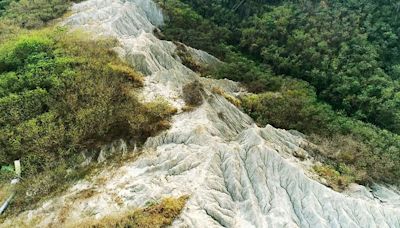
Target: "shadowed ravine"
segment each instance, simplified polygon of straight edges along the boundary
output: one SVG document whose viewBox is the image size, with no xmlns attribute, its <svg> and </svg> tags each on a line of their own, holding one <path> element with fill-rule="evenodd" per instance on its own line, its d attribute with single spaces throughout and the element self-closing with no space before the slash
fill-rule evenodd
<svg viewBox="0 0 400 228">
<path fill-rule="evenodd" d="M 160 40 L 152 34 L 155 27 L 163 23 L 162 13 L 151 0 L 89 0 L 73 6 L 73 14 L 66 19 L 64 24 L 73 28 L 82 29 L 98 35 L 110 36 L 118 39 L 122 45 L 116 49 L 121 57 L 146 76 L 145 86 L 142 92 L 143 99 L 150 100 L 162 96 L 180 110 L 184 105 L 182 98 L 182 85 L 197 79 L 205 85 L 204 104 L 190 112 L 180 112 L 174 118 L 171 129 L 146 141 L 144 150 L 148 151 L 137 160 L 112 171 L 106 170 L 101 174 L 106 180 L 100 187 L 89 181 L 82 182 L 73 187 L 64 195 L 45 203 L 38 209 L 20 214 L 22 220 L 38 220 L 37 227 L 57 225 L 64 206 L 68 205 L 70 196 L 85 189 L 95 188 L 98 193 L 90 198 L 73 202 L 63 219 L 65 223 L 75 221 L 94 214 L 98 218 L 123 208 L 142 206 L 150 200 L 168 196 L 190 195 L 189 199 L 180 217 L 173 223 L 174 227 L 373 227 L 400 227 L 400 196 L 396 191 L 377 185 L 375 196 L 381 196 L 380 200 L 374 198 L 364 187 L 355 186 L 357 191 L 346 194 L 336 192 L 314 180 L 307 169 L 312 160 L 300 146 L 305 140 L 298 134 L 268 126 L 261 128 L 257 127 L 251 119 L 223 97 L 210 92 L 215 85 L 232 94 L 241 92 L 241 88 L 235 82 L 202 78 L 183 65 L 175 53 L 176 47 L 174 43 Z M 205 52 L 189 49 L 194 59 L 203 64 L 212 64 L 219 61 Z M 306 160 L 302 161 L 292 155 L 300 151 L 305 154 Z M 115 195 L 122 199 L 122 206 L 118 205 L 114 199 Z M 5 226 L 13 223 L 6 221 Z"/>
</svg>

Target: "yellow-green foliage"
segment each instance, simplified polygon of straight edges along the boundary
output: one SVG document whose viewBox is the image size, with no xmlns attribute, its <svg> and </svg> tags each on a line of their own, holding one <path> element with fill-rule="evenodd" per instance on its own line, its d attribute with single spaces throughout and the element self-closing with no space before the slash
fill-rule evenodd
<svg viewBox="0 0 400 228">
<path fill-rule="evenodd" d="M 218 87 L 213 87 L 212 90 L 213 93 L 218 94 L 222 96 L 231 103 L 236 106 L 239 107 L 241 106 L 241 100 L 237 99 L 237 98 L 226 93 L 222 88 Z"/>
<path fill-rule="evenodd" d="M 143 208 L 118 214 L 112 215 L 107 216 L 99 220 L 87 220 L 77 224 L 70 225 L 71 227 L 88 228 L 106 228 L 110 227 L 121 228 L 128 227 L 153 228 L 157 228 L 164 227 L 169 225 L 173 222 L 175 218 L 179 216 L 189 196 L 183 196 L 179 198 L 166 198 L 157 203 L 150 204 L 148 207 Z"/>
<path fill-rule="evenodd" d="M 327 182 L 328 186 L 337 191 L 341 191 L 345 189 L 348 185 L 354 181 L 354 177 L 350 176 L 346 174 L 342 174 L 336 170 L 331 166 L 325 165 L 317 165 L 313 167 L 313 168 L 317 174 L 324 178 Z"/>
</svg>

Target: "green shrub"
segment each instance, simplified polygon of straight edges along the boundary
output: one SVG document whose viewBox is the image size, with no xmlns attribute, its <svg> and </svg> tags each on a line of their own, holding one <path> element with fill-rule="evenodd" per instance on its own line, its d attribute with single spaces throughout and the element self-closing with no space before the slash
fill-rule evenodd
<svg viewBox="0 0 400 228">
<path fill-rule="evenodd" d="M 307 85 L 300 82 L 294 82 L 294 83 L 284 87 L 281 92 L 269 92 L 251 95 L 242 97 L 242 104 L 245 111 L 260 124 L 270 124 L 278 128 L 291 129 L 295 129 L 304 133 L 319 133 L 322 131 L 326 131 L 331 118 L 331 111 L 328 106 L 318 103 L 313 92 Z"/>
<path fill-rule="evenodd" d="M 0 2 L 0 17 L 3 15 L 6 10 L 6 8 L 15 0 L 3 0 L 1 1 Z"/>
<path fill-rule="evenodd" d="M 349 184 L 353 182 L 353 178 L 352 177 L 345 174 L 342 174 L 333 168 L 333 167 L 325 165 L 317 165 L 313 167 L 315 172 L 322 177 L 327 181 L 327 185 L 331 187 L 333 189 L 337 191 L 341 191 L 345 189 Z"/>
<path fill-rule="evenodd" d="M 152 102 L 146 103 L 144 105 L 144 109 L 141 115 L 135 118 L 142 119 L 144 125 L 139 126 L 138 131 L 142 136 L 142 137 L 146 138 L 153 135 L 158 132 L 162 130 L 168 129 L 170 126 L 169 118 L 178 111 L 176 108 L 171 106 L 169 103 L 162 99 L 159 99 Z M 130 121 L 131 125 L 135 121 Z"/>
<path fill-rule="evenodd" d="M 49 97 L 48 92 L 43 89 L 39 88 L 37 89 L 31 90 L 18 94 L 12 94 L 0 98 L 0 109 L 5 111 L 0 113 L 0 127 L 8 125 L 16 125 L 21 122 L 35 117 L 39 115 L 44 112 L 47 108 Z"/>
</svg>

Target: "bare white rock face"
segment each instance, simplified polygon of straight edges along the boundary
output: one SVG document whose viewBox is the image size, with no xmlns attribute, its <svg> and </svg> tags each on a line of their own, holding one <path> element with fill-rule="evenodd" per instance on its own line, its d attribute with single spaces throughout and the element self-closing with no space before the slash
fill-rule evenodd
<svg viewBox="0 0 400 228">
<path fill-rule="evenodd" d="M 316 227 L 342 227 L 346 228 L 365 227 L 393 228 L 400 227 L 400 193 L 395 187 L 376 185 L 372 190 L 354 184 L 346 194 L 336 192 L 314 180 L 311 173 L 307 170 L 313 160 L 299 145 L 305 142 L 302 136 L 268 126 L 260 128 L 255 125 L 252 119 L 222 96 L 211 93 L 211 87 L 218 86 L 230 93 L 240 93 L 240 88 L 236 83 L 226 80 L 216 80 L 201 78 L 183 65 L 175 53 L 177 47 L 172 42 L 159 40 L 152 33 L 153 29 L 163 24 L 163 14 L 152 0 L 89 0 L 72 6 L 73 14 L 63 23 L 68 26 L 93 32 L 93 34 L 110 36 L 118 39 L 122 45 L 117 49 L 121 57 L 146 76 L 145 86 L 142 92 L 143 99 L 150 100 L 162 97 L 178 108 L 183 108 L 182 86 L 196 79 L 205 84 L 204 103 L 192 112 L 181 112 L 173 118 L 172 127 L 158 136 L 148 139 L 145 145 L 145 153 L 136 160 L 123 165 L 105 170 L 94 179 L 105 179 L 100 183 L 93 180 L 82 181 L 67 191 L 64 195 L 48 201 L 37 209 L 25 212 L 19 216 L 20 220 L 31 222 L 37 227 L 61 227 L 66 224 L 88 217 L 100 217 L 129 208 L 144 206 L 146 202 L 168 196 L 190 195 L 189 199 L 180 217 L 173 223 L 173 227 Z M 211 64 L 219 61 L 207 53 L 194 49 L 189 49 L 195 58 L 204 63 Z M 94 195 L 86 199 L 77 199 L 73 197 L 88 189 L 95 191 Z M 301 161 L 293 155 L 300 152 L 308 157 L 305 161 Z M 2 226 L 12 226 L 13 221 L 6 221 Z"/>
</svg>

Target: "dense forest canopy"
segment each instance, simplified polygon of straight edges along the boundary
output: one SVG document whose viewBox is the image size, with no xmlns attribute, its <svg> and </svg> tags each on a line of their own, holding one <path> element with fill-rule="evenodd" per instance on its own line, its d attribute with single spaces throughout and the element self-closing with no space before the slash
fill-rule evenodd
<svg viewBox="0 0 400 228">
<path fill-rule="evenodd" d="M 348 115 L 392 131 L 396 133 L 400 133 L 400 97 L 398 80 L 400 76 L 400 23 L 399 12 L 400 4 L 395 1 L 246 1 L 213 1 L 210 5 L 200 0 L 183 0 L 201 16 L 210 21 L 208 33 L 212 33 L 210 39 L 219 40 L 223 39 L 221 43 L 240 47 L 240 51 L 269 66 L 275 75 L 284 75 L 305 80 L 311 84 L 316 90 L 318 97 L 332 105 L 337 111 L 343 111 Z M 179 37 L 183 42 L 188 41 L 195 46 L 213 51 L 216 44 L 211 44 L 209 48 L 201 38 L 193 38 L 192 34 L 187 34 L 186 37 Z M 213 28 L 211 24 L 215 24 L 218 28 Z"/>
<path fill-rule="evenodd" d="M 167 23 L 162 29 L 167 39 L 176 40 L 210 52 L 227 62 L 218 69 L 207 73 L 218 78 L 226 78 L 243 82 L 254 95 L 242 97 L 243 108 L 261 124 L 269 124 L 288 129 L 295 129 L 312 136 L 312 140 L 316 143 L 325 145 L 340 139 L 339 145 L 334 145 L 339 149 L 326 152 L 330 165 L 341 174 L 348 175 L 342 168 L 344 164 L 354 170 L 349 174 L 361 182 L 369 178 L 397 182 L 400 176 L 400 145 L 399 141 L 400 125 L 400 22 L 399 14 L 400 6 L 399 1 L 374 1 L 370 0 L 354 1 L 275 1 L 239 0 L 235 1 L 217 0 L 212 2 L 201 0 L 169 0 L 160 2 L 168 16 Z M 344 146 L 343 138 L 349 139 L 354 148 Z"/>
</svg>

